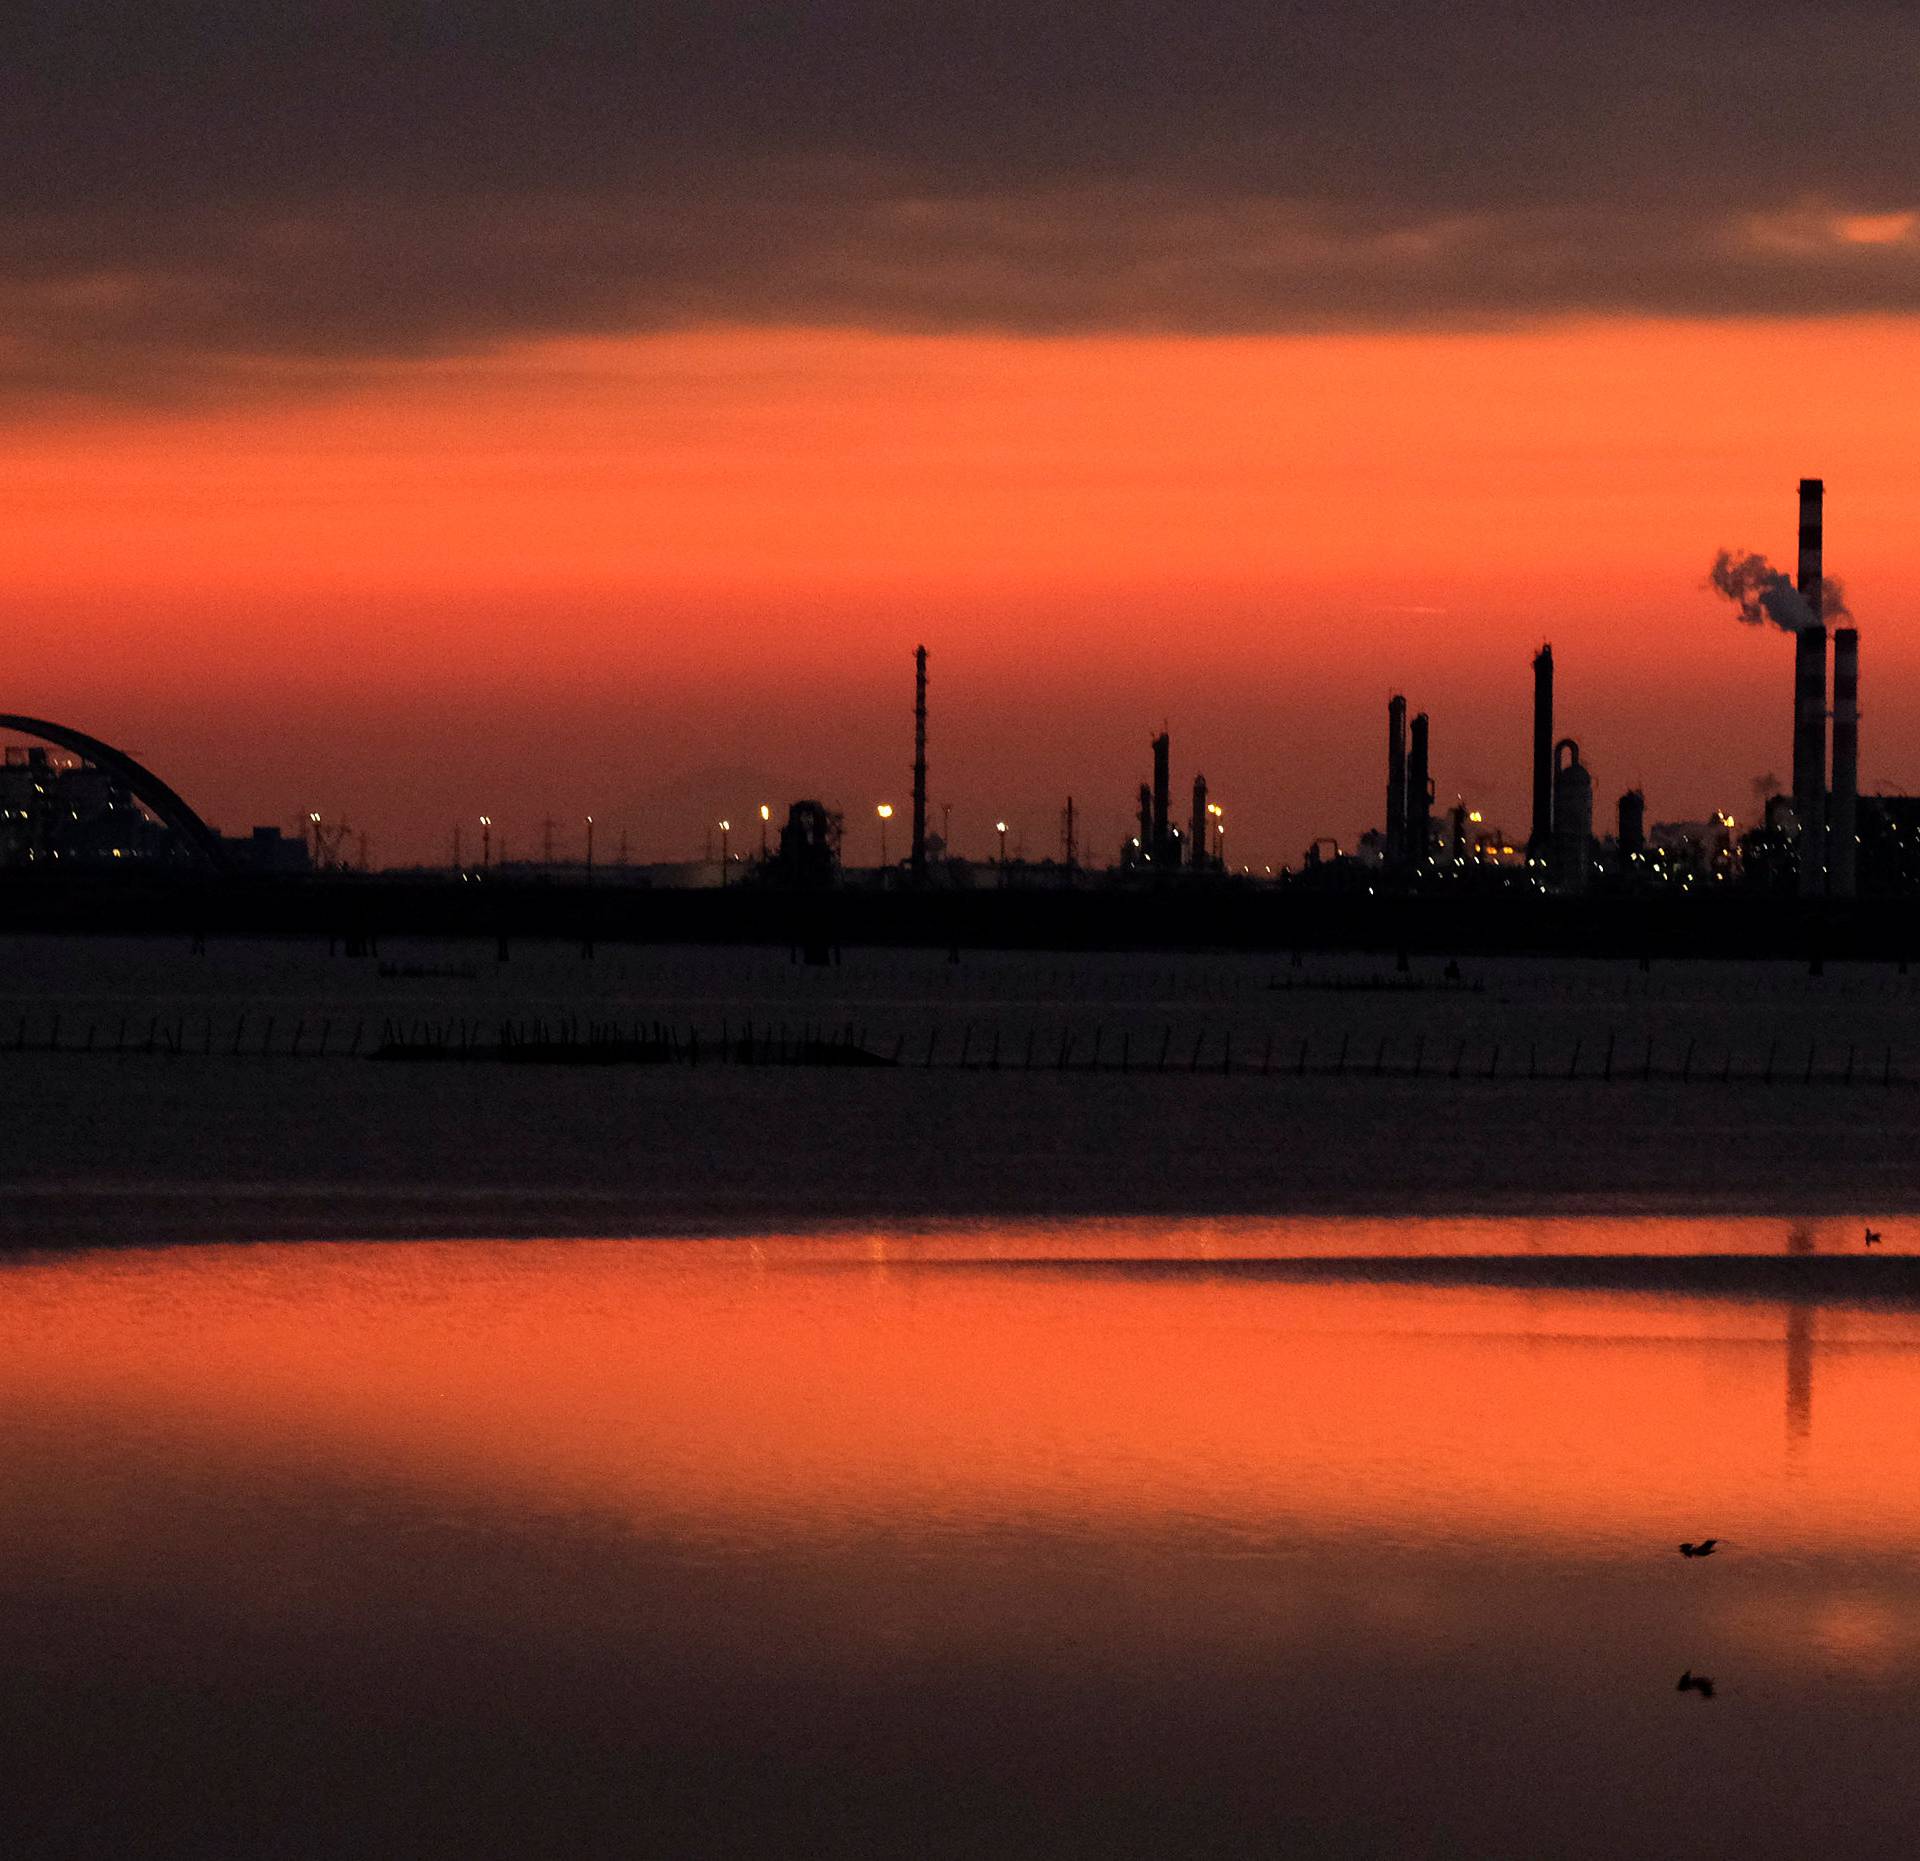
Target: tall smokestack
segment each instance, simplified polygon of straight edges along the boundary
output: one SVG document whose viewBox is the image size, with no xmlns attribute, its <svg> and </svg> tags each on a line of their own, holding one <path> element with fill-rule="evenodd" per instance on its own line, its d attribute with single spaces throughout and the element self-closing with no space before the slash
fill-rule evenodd
<svg viewBox="0 0 1920 1861">
<path fill-rule="evenodd" d="M 1406 859 L 1407 758 L 1406 724 L 1407 718 L 1406 700 L 1403 695 L 1395 694 L 1389 700 L 1389 766 L 1386 819 L 1386 859 L 1390 866 L 1400 866 Z"/>
<path fill-rule="evenodd" d="M 1815 625 L 1802 627 L 1796 632 L 1793 791 L 1799 826 L 1799 890 L 1803 897 L 1819 896 L 1825 889 L 1826 863 L 1825 801 L 1826 789 L 1826 630 L 1821 621 L 1823 580 L 1823 480 L 1800 480 L 1800 509 L 1797 590 L 1815 618 Z"/>
<path fill-rule="evenodd" d="M 1829 890 L 1835 898 L 1852 899 L 1857 892 L 1858 641 L 1858 631 L 1852 627 L 1834 631 L 1832 757 L 1832 787 L 1829 827 Z"/>
<path fill-rule="evenodd" d="M 1189 863 L 1194 870 L 1204 870 L 1208 863 L 1206 848 L 1207 802 L 1208 790 L 1204 774 L 1197 774 L 1194 781 L 1190 832 L 1191 836 Z"/>
<path fill-rule="evenodd" d="M 1532 752 L 1532 821 L 1527 850 L 1529 860 L 1546 860 L 1551 856 L 1554 779 L 1554 664 L 1550 644 L 1544 644 L 1533 660 L 1534 688 Z"/>
<path fill-rule="evenodd" d="M 1151 787 L 1143 782 L 1139 788 L 1138 803 L 1139 845 L 1143 855 L 1150 858 L 1153 850 L 1153 799 Z"/>
<path fill-rule="evenodd" d="M 913 765 L 911 879 L 915 885 L 924 884 L 926 877 L 927 778 L 927 649 L 922 645 L 916 648 L 915 756 Z"/>
<path fill-rule="evenodd" d="M 1406 795 L 1408 860 L 1416 871 L 1423 870 L 1429 857 L 1431 805 L 1433 788 L 1429 767 L 1429 722 L 1427 714 L 1422 711 L 1411 720 Z"/>
<path fill-rule="evenodd" d="M 1152 739 L 1153 760 L 1152 829 L 1151 852 L 1156 864 L 1166 863 L 1170 848 L 1170 745 L 1168 733 L 1164 731 Z"/>
</svg>

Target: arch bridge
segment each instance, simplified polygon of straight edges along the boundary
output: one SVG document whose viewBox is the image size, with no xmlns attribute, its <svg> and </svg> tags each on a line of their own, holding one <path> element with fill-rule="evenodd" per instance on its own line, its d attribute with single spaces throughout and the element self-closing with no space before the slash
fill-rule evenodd
<svg viewBox="0 0 1920 1861">
<path fill-rule="evenodd" d="M 18 714 L 0 714 L 0 728 L 31 736 L 68 751 L 118 777 L 129 793 L 183 839 L 195 856 L 213 870 L 223 869 L 227 860 L 219 837 L 171 787 L 131 756 L 98 738 L 52 721 Z"/>
</svg>

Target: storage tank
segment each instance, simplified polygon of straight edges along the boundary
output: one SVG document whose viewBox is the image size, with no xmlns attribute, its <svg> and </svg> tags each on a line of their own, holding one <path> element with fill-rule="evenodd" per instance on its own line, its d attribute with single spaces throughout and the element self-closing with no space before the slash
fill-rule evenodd
<svg viewBox="0 0 1920 1861">
<path fill-rule="evenodd" d="M 1829 891 L 1836 898 L 1851 899 L 1857 891 L 1858 777 L 1858 630 L 1842 627 L 1833 633 L 1832 785 L 1828 823 L 1829 847 Z"/>
<path fill-rule="evenodd" d="M 1618 801 L 1618 850 L 1624 861 L 1645 851 L 1645 799 L 1642 790 L 1635 788 L 1622 793 Z"/>
<path fill-rule="evenodd" d="M 1581 763 L 1578 742 L 1568 737 L 1555 746 L 1553 811 L 1554 881 L 1557 890 L 1581 894 L 1588 889 L 1592 870 L 1592 819 L 1593 791 L 1590 773 Z"/>
</svg>

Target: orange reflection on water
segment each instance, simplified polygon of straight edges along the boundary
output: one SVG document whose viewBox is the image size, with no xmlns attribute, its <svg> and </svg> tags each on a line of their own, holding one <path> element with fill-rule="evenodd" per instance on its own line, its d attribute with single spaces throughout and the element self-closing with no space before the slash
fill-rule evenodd
<svg viewBox="0 0 1920 1861">
<path fill-rule="evenodd" d="M 489 1501 L 588 1508 L 652 1528 L 840 1535 L 914 1519 L 1181 1532 L 1195 1523 L 1244 1544 L 1362 1535 L 1443 1545 L 1516 1538 L 1601 1554 L 1715 1531 L 1734 1543 L 1817 1556 L 1839 1546 L 1920 1552 L 1920 1505 L 1909 1473 L 1920 1439 L 1920 1313 L 1904 1309 L 1501 1286 L 1297 1282 L 1199 1258 L 1175 1267 L 1122 1259 L 1110 1228 L 1075 1252 L 1059 1232 L 998 1235 L 1001 1252 L 1054 1255 L 1043 1263 L 980 1259 L 981 1240 L 337 1245 L 88 1255 L 0 1273 L 0 1396 L 12 1416 L 139 1417 L 194 1454 L 366 1469 Z"/>
</svg>

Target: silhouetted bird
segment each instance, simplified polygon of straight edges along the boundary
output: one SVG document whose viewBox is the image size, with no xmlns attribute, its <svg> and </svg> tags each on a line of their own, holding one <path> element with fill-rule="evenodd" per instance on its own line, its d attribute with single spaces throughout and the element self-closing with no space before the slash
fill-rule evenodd
<svg viewBox="0 0 1920 1861">
<path fill-rule="evenodd" d="M 1711 1700 L 1714 1696 L 1714 1682 L 1708 1677 L 1695 1675 L 1688 1669 L 1679 1679 L 1676 1690 L 1684 1693 L 1690 1691 L 1696 1692 L 1704 1699 Z"/>
<path fill-rule="evenodd" d="M 1712 1555 L 1720 1541 L 1714 1537 L 1705 1539 L 1697 1543 L 1684 1542 L 1678 1547 L 1682 1556 L 1688 1558 L 1706 1557 Z"/>
<path fill-rule="evenodd" d="M 1882 1239 L 1881 1233 L 1870 1228 L 1865 1229 L 1864 1238 L 1864 1244 L 1869 1247 L 1880 1244 Z"/>
</svg>

